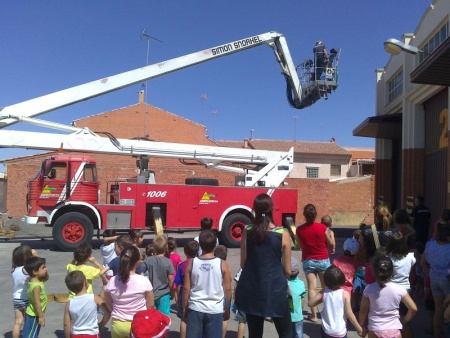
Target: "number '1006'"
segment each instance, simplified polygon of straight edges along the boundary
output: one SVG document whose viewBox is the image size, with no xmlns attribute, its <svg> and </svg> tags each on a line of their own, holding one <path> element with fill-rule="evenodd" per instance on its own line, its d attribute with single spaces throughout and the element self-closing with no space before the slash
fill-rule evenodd
<svg viewBox="0 0 450 338">
<path fill-rule="evenodd" d="M 148 197 L 162 197 L 162 198 L 166 196 L 167 195 L 167 191 L 148 191 L 147 196 Z"/>
</svg>

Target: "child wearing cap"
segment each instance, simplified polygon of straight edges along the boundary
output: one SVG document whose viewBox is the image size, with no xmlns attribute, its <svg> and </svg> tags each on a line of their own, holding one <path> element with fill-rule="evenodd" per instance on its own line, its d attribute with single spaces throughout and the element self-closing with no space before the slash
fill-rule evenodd
<svg viewBox="0 0 450 338">
<path fill-rule="evenodd" d="M 291 275 L 288 280 L 289 288 L 291 294 L 289 298 L 291 316 L 292 326 L 292 338 L 303 338 L 303 321 L 302 298 L 305 298 L 306 292 L 304 282 L 298 278 L 299 268 L 299 264 L 297 259 L 291 256 Z"/>
<path fill-rule="evenodd" d="M 351 296 L 353 289 L 353 283 L 357 269 L 359 264 L 355 257 L 355 256 L 359 250 L 360 246 L 359 242 L 354 238 L 349 238 L 345 240 L 343 247 L 344 253 L 333 260 L 332 264 L 340 269 L 343 273 L 345 277 L 345 282 L 342 288 L 347 291 Z"/>
</svg>

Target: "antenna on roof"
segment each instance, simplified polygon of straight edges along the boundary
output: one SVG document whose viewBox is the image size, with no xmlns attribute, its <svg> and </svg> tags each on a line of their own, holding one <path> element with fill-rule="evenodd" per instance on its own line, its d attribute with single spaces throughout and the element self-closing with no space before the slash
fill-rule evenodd
<svg viewBox="0 0 450 338">
<path fill-rule="evenodd" d="M 163 41 L 146 33 L 146 29 L 143 29 L 140 34 L 140 39 L 143 40 L 147 40 L 147 46 L 146 63 L 147 67 L 149 64 L 149 52 L 150 40 L 153 40 L 158 42 L 163 43 Z M 144 137 L 148 137 L 149 136 L 147 132 L 147 117 L 148 113 L 147 111 L 147 107 L 145 104 L 144 123 Z M 148 102 L 147 97 L 148 88 L 147 85 L 148 81 L 146 81 L 144 86 L 142 83 L 142 87 L 145 88 L 144 95 L 144 102 Z"/>
</svg>

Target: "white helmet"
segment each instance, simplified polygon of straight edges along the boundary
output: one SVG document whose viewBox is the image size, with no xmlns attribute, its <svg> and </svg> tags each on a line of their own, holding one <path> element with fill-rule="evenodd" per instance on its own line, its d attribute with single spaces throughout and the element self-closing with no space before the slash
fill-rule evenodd
<svg viewBox="0 0 450 338">
<path fill-rule="evenodd" d="M 323 43 L 321 40 L 319 40 L 316 42 L 316 46 L 320 46 L 324 44 Z"/>
</svg>

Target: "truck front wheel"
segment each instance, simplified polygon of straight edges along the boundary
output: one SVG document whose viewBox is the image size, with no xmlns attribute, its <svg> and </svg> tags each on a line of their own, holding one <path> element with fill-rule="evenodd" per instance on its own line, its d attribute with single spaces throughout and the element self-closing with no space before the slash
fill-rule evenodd
<svg viewBox="0 0 450 338">
<path fill-rule="evenodd" d="M 248 216 L 241 214 L 234 214 L 227 217 L 224 221 L 221 232 L 220 232 L 223 243 L 228 247 L 232 248 L 236 248 L 240 246 L 241 236 L 242 238 L 242 233 L 246 225 L 250 224 L 252 222 Z"/>
<path fill-rule="evenodd" d="M 80 245 L 90 243 L 93 236 L 93 225 L 89 218 L 83 214 L 76 212 L 69 212 L 58 218 L 53 227 L 52 232 L 53 237 L 58 247 L 65 251 L 72 251 Z"/>
</svg>

